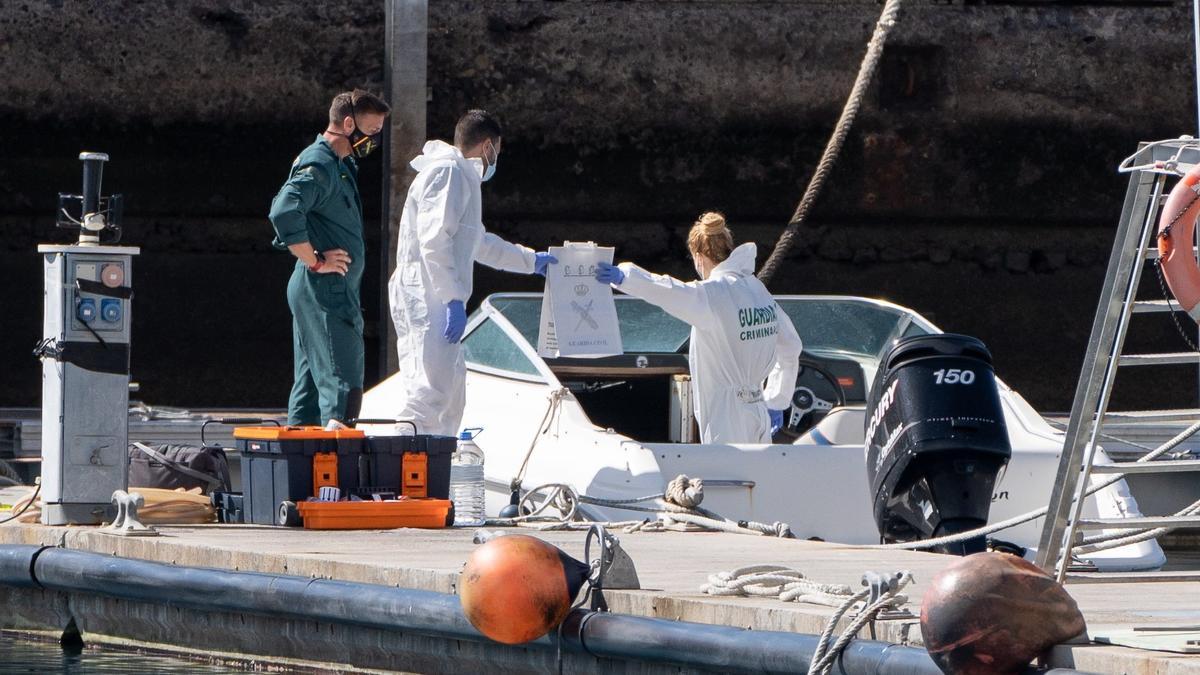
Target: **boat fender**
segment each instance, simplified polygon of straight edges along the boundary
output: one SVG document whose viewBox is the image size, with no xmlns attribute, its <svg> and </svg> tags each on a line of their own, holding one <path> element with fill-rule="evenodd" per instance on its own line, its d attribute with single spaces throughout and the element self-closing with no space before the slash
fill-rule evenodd
<svg viewBox="0 0 1200 675">
<path fill-rule="evenodd" d="M 1192 249 L 1196 222 L 1200 210 L 1200 165 L 1188 172 L 1172 189 L 1162 209 L 1158 226 L 1158 244 L 1161 270 L 1168 286 L 1181 306 L 1193 320 L 1200 322 L 1200 266 Z"/>
<path fill-rule="evenodd" d="M 922 600 L 920 623 L 923 641 L 931 657 L 943 672 L 959 675 L 976 675 L 1020 672 L 1049 648 L 1084 633 L 1086 625 L 1075 601 L 1055 579 L 1021 557 L 1004 553 L 988 552 L 966 556 L 948 565 L 934 577 Z"/>
<path fill-rule="evenodd" d="M 506 644 L 520 644 L 539 638 L 560 625 L 571 609 L 572 602 L 587 579 L 590 567 L 554 546 L 532 536 L 511 534 L 490 539 L 473 551 L 460 575 L 458 591 L 464 614 L 475 628 L 491 639 Z"/>
</svg>

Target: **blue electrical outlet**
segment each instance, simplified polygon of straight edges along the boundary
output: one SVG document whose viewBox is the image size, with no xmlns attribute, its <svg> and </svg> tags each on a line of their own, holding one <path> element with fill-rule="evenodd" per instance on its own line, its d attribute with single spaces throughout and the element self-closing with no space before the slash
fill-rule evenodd
<svg viewBox="0 0 1200 675">
<path fill-rule="evenodd" d="M 101 305 L 101 317 L 105 322 L 116 323 L 120 321 L 122 316 L 122 312 L 121 301 L 117 299 L 103 299 Z"/>
<path fill-rule="evenodd" d="M 84 298 L 79 301 L 76 314 L 78 319 L 84 323 L 89 323 L 95 319 L 97 310 L 94 299 L 88 298 Z"/>
</svg>

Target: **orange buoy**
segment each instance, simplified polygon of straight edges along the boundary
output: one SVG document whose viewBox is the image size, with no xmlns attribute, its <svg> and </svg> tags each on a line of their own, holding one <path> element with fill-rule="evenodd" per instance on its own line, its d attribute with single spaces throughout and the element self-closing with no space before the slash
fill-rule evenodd
<svg viewBox="0 0 1200 675">
<path fill-rule="evenodd" d="M 1200 212 L 1200 186 L 1200 167 L 1194 167 L 1172 189 L 1162 209 L 1158 229 L 1158 244 L 1161 268 L 1167 284 L 1182 308 L 1192 318 L 1200 323 L 1200 266 L 1193 252 L 1193 241 L 1195 225 Z"/>
<path fill-rule="evenodd" d="M 498 642 L 509 644 L 517 644 L 534 640 L 558 626 L 569 612 L 572 602 L 588 576 L 589 566 L 569 556 L 560 549 L 542 540 L 526 535 L 505 535 L 490 540 L 472 553 L 460 575 L 459 588 L 460 603 L 471 624 L 484 635 Z"/>
<path fill-rule="evenodd" d="M 1084 619 L 1075 601 L 1056 580 L 1022 558 L 1008 554 L 991 552 L 970 555 L 953 562 L 935 576 L 922 601 L 920 623 L 924 645 L 942 672 L 963 675 L 976 675 L 1017 672 L 1050 647 L 1073 638 L 1086 630 Z"/>
</svg>

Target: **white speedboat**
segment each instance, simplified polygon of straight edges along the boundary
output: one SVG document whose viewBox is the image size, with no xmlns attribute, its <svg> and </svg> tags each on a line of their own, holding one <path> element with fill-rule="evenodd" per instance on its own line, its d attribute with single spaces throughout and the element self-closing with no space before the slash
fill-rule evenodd
<svg viewBox="0 0 1200 675">
<path fill-rule="evenodd" d="M 470 319 L 463 343 L 468 367 L 467 404 L 462 427 L 483 429 L 476 441 L 486 454 L 487 512 L 495 515 L 510 499 L 509 485 L 526 464 L 521 484 L 526 489 L 546 483 L 567 483 L 582 494 L 609 499 L 624 499 L 658 493 L 678 473 L 705 479 L 704 507 L 732 519 L 788 523 L 796 536 L 850 544 L 878 544 L 880 536 L 873 517 L 864 452 L 865 403 L 883 353 L 897 338 L 942 332 L 916 312 L 884 301 L 848 296 L 777 296 L 804 341 L 805 351 L 790 416 L 787 442 L 768 445 L 721 445 L 697 443 L 691 412 L 687 356 L 688 326 L 654 306 L 627 296 L 616 297 L 625 354 L 598 359 L 540 358 L 536 349 L 542 294 L 526 293 L 490 295 Z M 1019 394 L 997 380 L 1013 456 L 996 484 L 989 519 L 994 523 L 1047 505 L 1064 439 Z M 1156 542 L 1148 541 L 1094 554 L 1087 559 L 1101 570 L 1142 570 L 1160 567 L 1166 558 Z M 1104 517 L 1138 515 L 1137 505 L 1123 480 L 1087 499 L 1085 515 Z M 363 418 L 387 418 L 400 408 L 403 389 L 395 375 L 364 395 Z M 993 536 L 1029 548 L 1037 546 L 1042 518 L 997 533 Z M 594 520 L 628 520 L 639 515 L 617 509 L 584 506 L 583 513 Z"/>
</svg>

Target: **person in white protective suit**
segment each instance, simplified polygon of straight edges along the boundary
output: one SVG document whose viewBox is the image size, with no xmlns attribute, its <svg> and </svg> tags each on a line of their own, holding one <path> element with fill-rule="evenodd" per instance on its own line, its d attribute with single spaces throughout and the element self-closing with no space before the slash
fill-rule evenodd
<svg viewBox="0 0 1200 675">
<path fill-rule="evenodd" d="M 557 262 L 551 255 L 507 242 L 486 230 L 481 221 L 481 183 L 494 176 L 502 143 L 500 122 L 484 110 L 470 110 L 457 123 L 453 145 L 437 140 L 430 141 L 409 165 L 418 172 L 409 189 L 398 232 L 397 265 L 389 281 L 390 311 L 398 337 L 399 375 L 404 392 L 394 413 L 397 420 L 413 420 L 421 433 L 457 436 L 465 404 L 465 364 L 460 343 L 466 324 L 465 306 L 472 294 L 474 262 L 510 272 L 544 274 L 547 265 Z"/>
<path fill-rule="evenodd" d="M 683 282 L 669 276 L 650 273 L 628 261 L 616 266 L 601 262 L 595 277 L 630 295 L 644 299 L 692 326 L 689 359 L 697 418 L 703 443 L 770 443 L 773 433 L 782 426 L 783 410 L 790 407 L 803 344 L 790 319 L 754 274 L 756 247 L 752 242 L 734 248 L 732 235 L 720 213 L 703 213 L 689 233 L 688 244 L 700 282 Z"/>
</svg>

